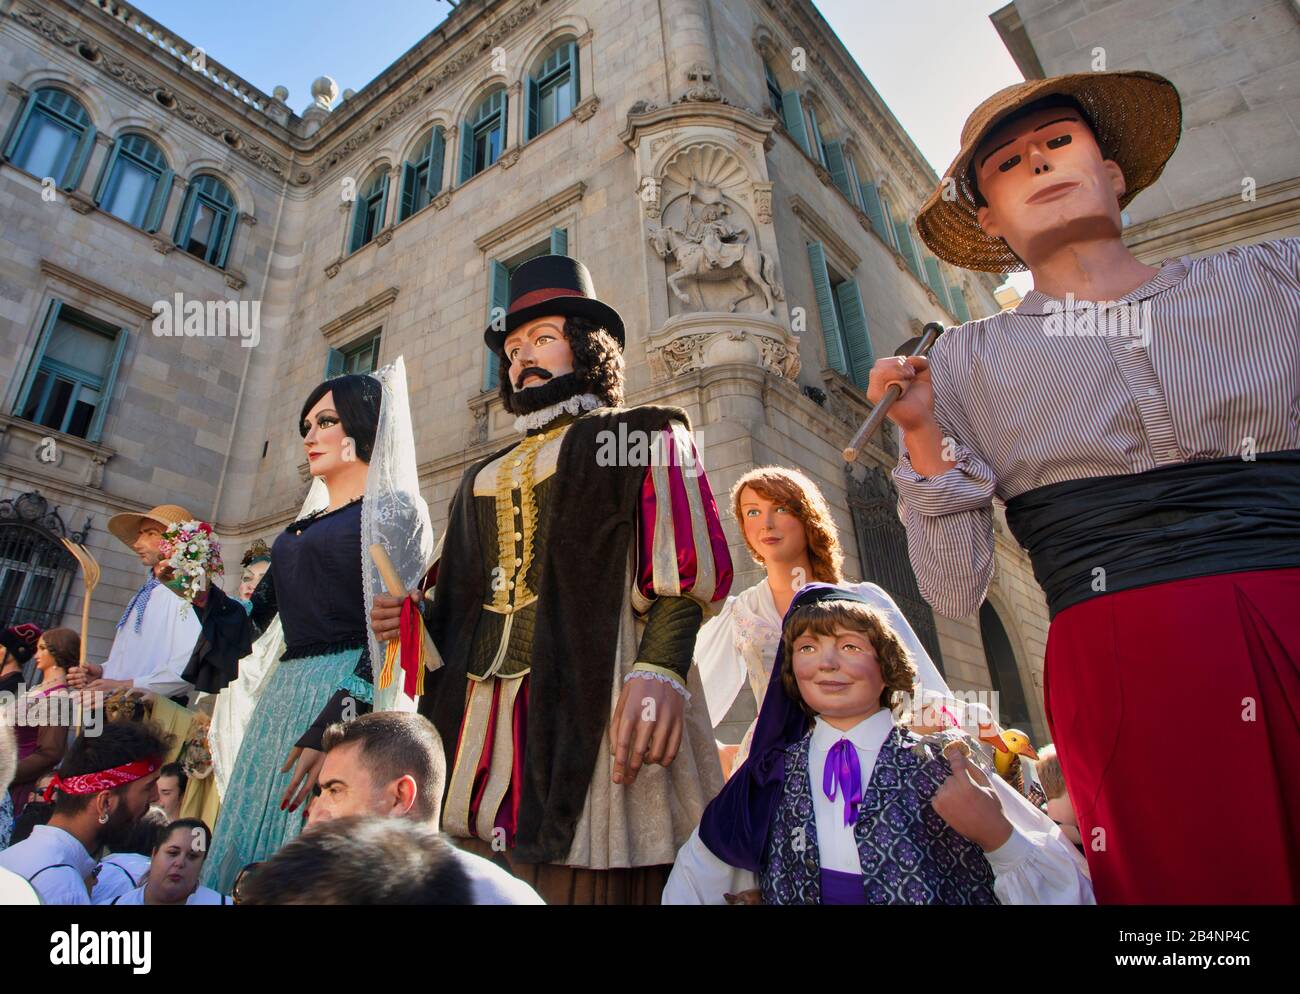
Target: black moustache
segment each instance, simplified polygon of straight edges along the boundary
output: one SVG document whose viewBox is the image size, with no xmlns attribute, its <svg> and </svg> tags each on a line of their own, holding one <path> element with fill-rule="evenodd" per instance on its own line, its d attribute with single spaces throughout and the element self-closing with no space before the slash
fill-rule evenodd
<svg viewBox="0 0 1300 994">
<path fill-rule="evenodd" d="M 516 389 L 521 389 L 526 379 L 530 374 L 535 375 L 544 381 L 552 379 L 553 375 L 549 370 L 539 367 L 528 367 L 523 370 L 519 376 L 515 384 Z"/>
</svg>

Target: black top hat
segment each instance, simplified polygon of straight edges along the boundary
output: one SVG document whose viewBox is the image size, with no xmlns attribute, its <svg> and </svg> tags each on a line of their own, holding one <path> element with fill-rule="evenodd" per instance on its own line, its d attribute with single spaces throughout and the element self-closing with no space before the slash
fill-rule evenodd
<svg viewBox="0 0 1300 994">
<path fill-rule="evenodd" d="M 485 343 L 498 354 L 503 353 L 505 338 L 517 327 L 539 317 L 552 315 L 584 317 L 602 326 L 616 339 L 621 349 L 625 341 L 624 325 L 621 317 L 612 307 L 597 299 L 589 272 L 580 261 L 564 255 L 546 255 L 524 262 L 511 274 L 509 284 L 509 300 L 504 321 L 493 321 L 484 332 Z"/>
</svg>

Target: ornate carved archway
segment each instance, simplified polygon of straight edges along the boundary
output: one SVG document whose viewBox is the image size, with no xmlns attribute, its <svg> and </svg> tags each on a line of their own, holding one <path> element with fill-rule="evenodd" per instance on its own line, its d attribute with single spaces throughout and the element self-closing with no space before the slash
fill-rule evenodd
<svg viewBox="0 0 1300 994">
<path fill-rule="evenodd" d="M 893 483 L 879 467 L 869 466 L 864 479 L 858 480 L 850 468 L 845 468 L 849 507 L 852 514 L 862 572 L 862 580 L 876 583 L 893 597 L 941 673 L 944 669 L 939 640 L 932 610 L 919 590 L 908 554 L 906 531 L 898 516 L 898 495 Z"/>
</svg>

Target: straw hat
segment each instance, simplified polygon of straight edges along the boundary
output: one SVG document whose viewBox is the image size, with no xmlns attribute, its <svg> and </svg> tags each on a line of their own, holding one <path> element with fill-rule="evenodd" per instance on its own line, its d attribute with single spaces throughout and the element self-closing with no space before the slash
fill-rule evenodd
<svg viewBox="0 0 1300 994">
<path fill-rule="evenodd" d="M 185 508 L 177 505 L 159 505 L 142 514 L 130 513 L 121 513 L 110 517 L 107 528 L 110 532 L 127 546 L 132 546 L 138 535 L 141 522 L 145 520 L 153 520 L 168 526 L 195 519 Z"/>
<path fill-rule="evenodd" d="M 1088 117 L 1104 156 L 1117 162 L 1125 177 L 1126 193 L 1118 200 L 1122 208 L 1158 178 L 1177 145 L 1181 130 L 1181 103 L 1176 89 L 1165 77 L 1142 71 L 1070 74 L 1016 84 L 999 91 L 978 106 L 963 125 L 961 149 L 918 215 L 916 225 L 924 242 L 937 257 L 970 270 L 1005 273 L 1026 269 L 1003 240 L 987 235 L 978 225 L 976 200 L 969 180 L 969 165 L 980 142 L 1008 115 L 1041 98 L 1057 94 L 1075 99 Z M 954 181 L 955 199 L 943 199 L 949 178 Z"/>
</svg>

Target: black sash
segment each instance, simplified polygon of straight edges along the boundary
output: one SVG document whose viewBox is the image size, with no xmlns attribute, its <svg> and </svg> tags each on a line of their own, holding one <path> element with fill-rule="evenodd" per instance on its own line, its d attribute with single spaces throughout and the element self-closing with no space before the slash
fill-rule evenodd
<svg viewBox="0 0 1300 994">
<path fill-rule="evenodd" d="M 1007 502 L 1007 521 L 1012 532 L 1031 557 L 1035 576 L 1045 593 L 1052 618 L 1066 608 L 1103 594 L 1179 579 L 1233 572 L 1300 566 L 1300 449 L 1263 453 L 1250 462 L 1236 457 L 1179 464 L 1139 473 L 1068 481 L 1031 490 Z"/>
</svg>

